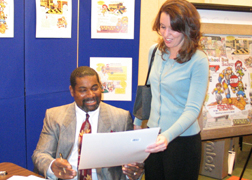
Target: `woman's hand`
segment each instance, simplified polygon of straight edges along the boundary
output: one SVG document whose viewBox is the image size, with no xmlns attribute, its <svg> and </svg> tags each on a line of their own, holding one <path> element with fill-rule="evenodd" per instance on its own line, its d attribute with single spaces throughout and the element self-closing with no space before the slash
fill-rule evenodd
<svg viewBox="0 0 252 180">
<path fill-rule="evenodd" d="M 142 129 L 141 126 L 134 125 L 134 130 Z"/>
<path fill-rule="evenodd" d="M 162 151 L 163 151 L 167 148 L 168 142 L 166 138 L 161 133 L 160 136 L 159 134 L 155 143 L 151 145 L 146 148 L 145 152 L 152 153 L 156 153 Z"/>
</svg>

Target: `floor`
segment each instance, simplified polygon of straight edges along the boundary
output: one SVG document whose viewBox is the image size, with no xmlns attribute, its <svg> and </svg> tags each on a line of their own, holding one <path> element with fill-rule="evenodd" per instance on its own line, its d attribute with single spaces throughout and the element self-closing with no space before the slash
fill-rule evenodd
<svg viewBox="0 0 252 180">
<path fill-rule="evenodd" d="M 252 136 L 247 136 L 243 138 L 242 149 L 242 150 L 239 149 L 237 154 L 237 158 L 232 175 L 233 176 L 228 176 L 221 180 L 233 180 L 235 179 L 234 176 L 236 177 L 240 177 L 241 174 L 244 166 L 248 157 L 250 151 L 252 147 Z M 252 154 L 251 156 L 248 163 L 243 175 L 242 180 L 245 179 L 252 180 Z M 207 177 L 208 176 L 199 175 L 199 179 L 197 180 L 216 180 L 215 178 Z M 239 178 L 236 179 L 239 180 Z"/>
</svg>

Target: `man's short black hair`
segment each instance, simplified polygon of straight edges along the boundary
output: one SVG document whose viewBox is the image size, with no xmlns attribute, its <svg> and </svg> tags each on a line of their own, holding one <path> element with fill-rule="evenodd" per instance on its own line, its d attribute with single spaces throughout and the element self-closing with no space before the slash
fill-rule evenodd
<svg viewBox="0 0 252 180">
<path fill-rule="evenodd" d="M 101 84 L 98 73 L 93 69 L 87 66 L 81 66 L 77 68 L 71 73 L 70 79 L 70 83 L 73 89 L 75 88 L 76 82 L 76 77 L 92 76 L 94 76 L 94 74 L 97 78 L 98 83 L 101 85 Z"/>
</svg>

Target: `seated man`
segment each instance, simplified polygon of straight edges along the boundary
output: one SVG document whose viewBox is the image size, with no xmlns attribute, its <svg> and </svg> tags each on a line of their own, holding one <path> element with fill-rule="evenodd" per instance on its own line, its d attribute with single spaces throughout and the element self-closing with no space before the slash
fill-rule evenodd
<svg viewBox="0 0 252 180">
<path fill-rule="evenodd" d="M 143 163 L 136 163 L 125 165 L 127 166 L 107 167 L 94 169 L 82 178 L 82 170 L 77 170 L 80 145 L 79 140 L 83 133 L 80 133 L 81 128 L 85 126 L 84 122 L 88 120 L 88 124 L 87 127 L 92 127 L 87 130 L 87 133 L 92 133 L 115 132 L 131 130 L 133 129 L 132 117 L 128 111 L 118 108 L 112 106 L 101 102 L 101 84 L 97 72 L 91 68 L 86 66 L 82 66 L 74 70 L 71 75 L 70 80 L 71 85 L 69 86 L 70 92 L 75 101 L 74 103 L 52 108 L 47 110 L 45 115 L 43 128 L 36 148 L 32 156 L 32 158 L 35 168 L 46 177 L 53 179 L 75 179 L 86 180 L 90 179 L 107 180 L 113 180 L 138 179 L 141 175 L 143 171 Z"/>
</svg>

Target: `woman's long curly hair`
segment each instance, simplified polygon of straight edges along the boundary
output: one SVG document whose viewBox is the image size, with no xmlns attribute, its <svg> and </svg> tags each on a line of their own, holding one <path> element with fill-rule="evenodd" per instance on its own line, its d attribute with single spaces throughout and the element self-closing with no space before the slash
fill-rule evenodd
<svg viewBox="0 0 252 180">
<path fill-rule="evenodd" d="M 194 6 L 189 2 L 185 0 L 167 0 L 162 6 L 159 11 L 154 22 L 152 29 L 158 33 L 160 36 L 160 17 L 163 12 L 170 16 L 170 21 L 172 30 L 182 33 L 184 36 L 184 40 L 183 44 L 178 53 L 179 54 L 175 59 L 178 63 L 182 63 L 186 62 L 190 60 L 192 56 L 200 47 L 199 43 L 201 35 L 200 28 L 200 18 L 199 14 Z M 164 53 L 168 53 L 169 50 L 165 44 L 164 39 L 160 38 L 158 43 L 158 47 L 159 49 L 162 53 L 162 58 Z"/>
</svg>

